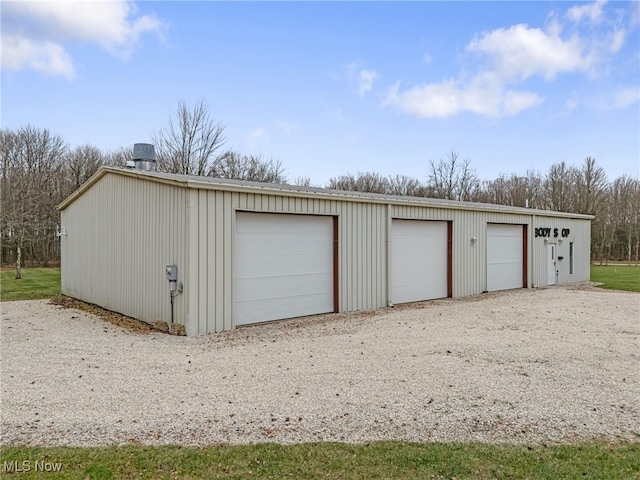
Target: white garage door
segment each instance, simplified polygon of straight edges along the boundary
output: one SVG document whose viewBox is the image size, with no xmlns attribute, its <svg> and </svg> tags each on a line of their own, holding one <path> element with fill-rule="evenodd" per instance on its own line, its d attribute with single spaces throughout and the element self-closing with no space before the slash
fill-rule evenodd
<svg viewBox="0 0 640 480">
<path fill-rule="evenodd" d="M 238 212 L 236 219 L 235 306 L 235 325 L 242 325 L 333 311 L 333 219 L 329 217 L 298 215 L 250 213 Z"/>
<path fill-rule="evenodd" d="M 438 221 L 422 221 L 393 219 L 392 227 L 392 303 L 402 303 L 447 297 L 447 244 L 447 223 Z"/>
<path fill-rule="evenodd" d="M 523 287 L 523 229 L 522 225 L 488 224 L 487 229 L 487 291 L 493 291 L 511 289 Z"/>
</svg>

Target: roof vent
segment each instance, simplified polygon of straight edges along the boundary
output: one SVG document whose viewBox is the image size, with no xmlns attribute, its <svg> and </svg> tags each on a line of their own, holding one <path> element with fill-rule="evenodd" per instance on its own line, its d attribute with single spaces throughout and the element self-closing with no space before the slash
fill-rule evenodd
<svg viewBox="0 0 640 480">
<path fill-rule="evenodd" d="M 135 167 L 135 169 L 147 171 L 156 171 L 156 158 L 154 145 L 143 143 L 135 143 L 133 150 L 133 160 Z"/>
</svg>

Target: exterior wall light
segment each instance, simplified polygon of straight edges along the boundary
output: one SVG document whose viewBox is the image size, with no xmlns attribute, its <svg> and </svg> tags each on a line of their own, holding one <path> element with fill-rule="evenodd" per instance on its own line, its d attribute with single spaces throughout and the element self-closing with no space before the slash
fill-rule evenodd
<svg viewBox="0 0 640 480">
<path fill-rule="evenodd" d="M 471 238 L 471 244 L 474 245 L 477 241 L 477 236 L 476 238 L 475 236 Z"/>
</svg>

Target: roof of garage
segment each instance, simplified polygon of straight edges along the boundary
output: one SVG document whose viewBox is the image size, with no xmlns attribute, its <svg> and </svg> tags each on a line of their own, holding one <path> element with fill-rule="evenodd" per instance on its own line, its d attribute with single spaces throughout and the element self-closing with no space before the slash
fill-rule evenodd
<svg viewBox="0 0 640 480">
<path fill-rule="evenodd" d="M 594 219 L 591 215 L 578 214 L 474 202 L 467 202 L 419 197 L 412 197 L 371 193 L 335 190 L 320 188 L 256 182 L 221 178 L 146 171 L 128 168 L 108 167 L 102 167 L 90 179 L 68 197 L 58 206 L 58 210 L 63 210 L 72 203 L 94 184 L 107 174 L 115 174 L 187 188 L 276 195 L 333 200 L 418 206 L 467 210 L 538 215 L 582 219 Z"/>
</svg>

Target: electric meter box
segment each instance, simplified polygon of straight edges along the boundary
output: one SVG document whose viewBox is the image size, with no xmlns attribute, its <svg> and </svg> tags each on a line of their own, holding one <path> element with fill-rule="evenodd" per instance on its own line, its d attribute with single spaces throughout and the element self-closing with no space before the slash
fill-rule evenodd
<svg viewBox="0 0 640 480">
<path fill-rule="evenodd" d="M 168 265 L 165 270 L 166 278 L 169 281 L 173 282 L 177 281 L 178 278 L 177 267 L 176 265 Z"/>
</svg>

